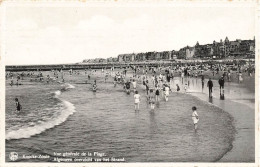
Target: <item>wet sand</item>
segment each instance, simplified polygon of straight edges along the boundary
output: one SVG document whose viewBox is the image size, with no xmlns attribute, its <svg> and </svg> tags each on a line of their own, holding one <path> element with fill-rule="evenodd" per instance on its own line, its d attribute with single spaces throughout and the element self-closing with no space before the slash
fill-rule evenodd
<svg viewBox="0 0 260 167">
<path fill-rule="evenodd" d="M 222 157 L 219 161 L 220 162 L 255 162 L 255 110 L 250 107 L 246 105 L 231 101 L 232 100 L 222 100 L 215 98 L 212 99 L 212 101 L 209 101 L 209 98 L 203 94 L 199 93 L 189 93 L 192 95 L 199 98 L 204 101 L 207 101 L 213 105 L 217 106 L 230 114 L 231 114 L 234 119 L 233 123 L 236 129 L 236 134 L 233 143 L 233 148 Z"/>
<path fill-rule="evenodd" d="M 221 158 L 220 158 L 218 162 L 247 162 L 251 163 L 255 162 L 255 109 L 254 111 L 255 106 L 251 106 L 251 104 L 235 102 L 233 99 L 233 101 L 227 97 L 223 100 L 213 97 L 211 101 L 206 94 L 196 92 L 188 93 L 187 94 L 194 96 L 200 99 L 218 107 L 227 112 L 232 116 L 234 120 L 233 122 L 236 130 L 236 134 L 234 140 L 232 144 L 233 146 L 230 151 L 229 151 Z M 250 87 L 254 86 L 254 77 L 248 77 L 241 86 L 242 87 L 253 92 L 256 92 Z M 181 90 L 183 90 L 183 85 L 179 84 L 180 87 L 182 87 Z M 205 89 L 207 90 L 207 86 Z"/>
</svg>

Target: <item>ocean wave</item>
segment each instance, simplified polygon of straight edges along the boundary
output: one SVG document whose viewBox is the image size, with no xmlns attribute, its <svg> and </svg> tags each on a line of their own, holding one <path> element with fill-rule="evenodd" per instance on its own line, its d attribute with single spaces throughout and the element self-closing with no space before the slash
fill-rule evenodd
<svg viewBox="0 0 260 167">
<path fill-rule="evenodd" d="M 66 84 L 68 85 L 67 89 L 74 89 L 76 87 L 70 84 Z"/>
<path fill-rule="evenodd" d="M 57 99 L 58 97 L 59 96 L 61 95 L 61 91 L 59 90 L 57 91 L 56 92 L 55 90 L 54 95 Z"/>
<path fill-rule="evenodd" d="M 64 106 L 63 111 L 60 113 L 63 113 L 56 118 L 43 123 L 37 125 L 37 123 L 35 126 L 23 127 L 17 130 L 12 130 L 14 131 L 7 132 L 6 136 L 6 140 L 16 139 L 29 138 L 32 136 L 38 135 L 39 134 L 47 130 L 48 129 L 54 128 L 55 126 L 59 125 L 67 120 L 67 118 L 75 112 L 76 112 L 75 107 L 73 104 L 67 101 L 63 100 L 61 100 Z"/>
<path fill-rule="evenodd" d="M 61 86 L 64 86 L 63 90 L 74 89 L 76 87 L 74 85 L 67 83 L 66 83 Z"/>
</svg>

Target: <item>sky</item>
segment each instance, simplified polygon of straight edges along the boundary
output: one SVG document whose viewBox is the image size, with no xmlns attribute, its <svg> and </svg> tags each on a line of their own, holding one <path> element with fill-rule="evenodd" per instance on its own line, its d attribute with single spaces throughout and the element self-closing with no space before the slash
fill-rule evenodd
<svg viewBox="0 0 260 167">
<path fill-rule="evenodd" d="M 133 53 L 153 51 L 160 51 L 177 50 L 188 45 L 193 47 L 198 40 L 200 44 L 212 43 L 214 39 L 217 41 L 224 40 L 226 36 L 231 40 L 242 39 L 253 39 L 255 32 L 255 10 L 251 7 L 222 7 L 160 6 L 111 6 L 97 5 L 95 6 L 74 7 L 46 6 L 19 6 L 15 7 L 11 6 L 6 8 L 4 37 L 5 45 L 5 65 L 12 65 L 37 64 L 53 64 L 74 63 L 81 62 L 86 59 L 116 57 L 120 54 L 127 53 Z"/>
</svg>

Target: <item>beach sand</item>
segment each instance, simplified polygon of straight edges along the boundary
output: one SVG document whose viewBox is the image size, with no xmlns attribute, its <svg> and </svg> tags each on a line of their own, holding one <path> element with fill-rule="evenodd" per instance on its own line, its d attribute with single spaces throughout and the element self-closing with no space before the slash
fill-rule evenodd
<svg viewBox="0 0 260 167">
<path fill-rule="evenodd" d="M 219 161 L 220 162 L 255 162 L 255 111 L 250 107 L 246 105 L 231 101 L 232 100 L 222 100 L 215 98 L 212 99 L 212 104 L 219 107 L 220 108 L 232 115 L 233 119 L 234 119 L 233 123 L 236 130 L 236 134 L 233 143 L 233 148 L 222 157 Z M 202 94 L 198 93 L 192 93 L 191 95 L 195 96 L 199 98 L 204 101 L 209 101 L 209 98 Z"/>
<path fill-rule="evenodd" d="M 244 104 L 237 102 L 231 100 L 226 97 L 224 101 L 213 97 L 212 101 L 209 101 L 208 95 L 200 93 L 196 93 L 187 93 L 189 94 L 218 107 L 227 112 L 232 116 L 234 120 L 233 122 L 236 130 L 236 134 L 234 140 L 232 144 L 233 148 L 222 157 L 218 162 L 251 162 L 251 163 L 255 162 L 255 113 L 254 106 L 248 105 L 245 102 Z M 255 92 L 255 76 L 249 77 L 244 72 L 244 80 L 241 84 L 241 88 L 245 88 L 251 92 Z M 219 74 L 214 76 L 213 79 L 217 80 L 223 74 L 223 70 Z M 237 81 L 235 72 L 232 76 L 232 82 L 236 83 Z M 207 78 L 207 74 L 206 76 L 205 78 Z"/>
</svg>

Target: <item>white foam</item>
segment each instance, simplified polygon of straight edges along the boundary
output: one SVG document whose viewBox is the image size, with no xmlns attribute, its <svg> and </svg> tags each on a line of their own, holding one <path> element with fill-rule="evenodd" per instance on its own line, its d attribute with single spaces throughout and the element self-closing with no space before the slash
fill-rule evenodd
<svg viewBox="0 0 260 167">
<path fill-rule="evenodd" d="M 69 86 L 65 88 L 70 89 L 74 89 L 76 87 L 70 84 L 66 84 Z"/>
<path fill-rule="evenodd" d="M 61 91 L 59 90 L 57 91 L 55 91 L 55 96 L 57 96 L 61 95 Z"/>
<path fill-rule="evenodd" d="M 41 133 L 48 129 L 54 128 L 55 126 L 59 125 L 67 120 L 67 118 L 75 112 L 76 112 L 75 108 L 73 104 L 67 101 L 62 101 L 65 107 L 65 108 L 61 113 L 61 115 L 53 120 L 50 120 L 41 124 L 35 125 L 36 126 L 23 127 L 18 130 L 14 130 L 6 133 L 6 140 L 17 139 L 26 138 L 30 138 L 30 137 Z"/>
</svg>

